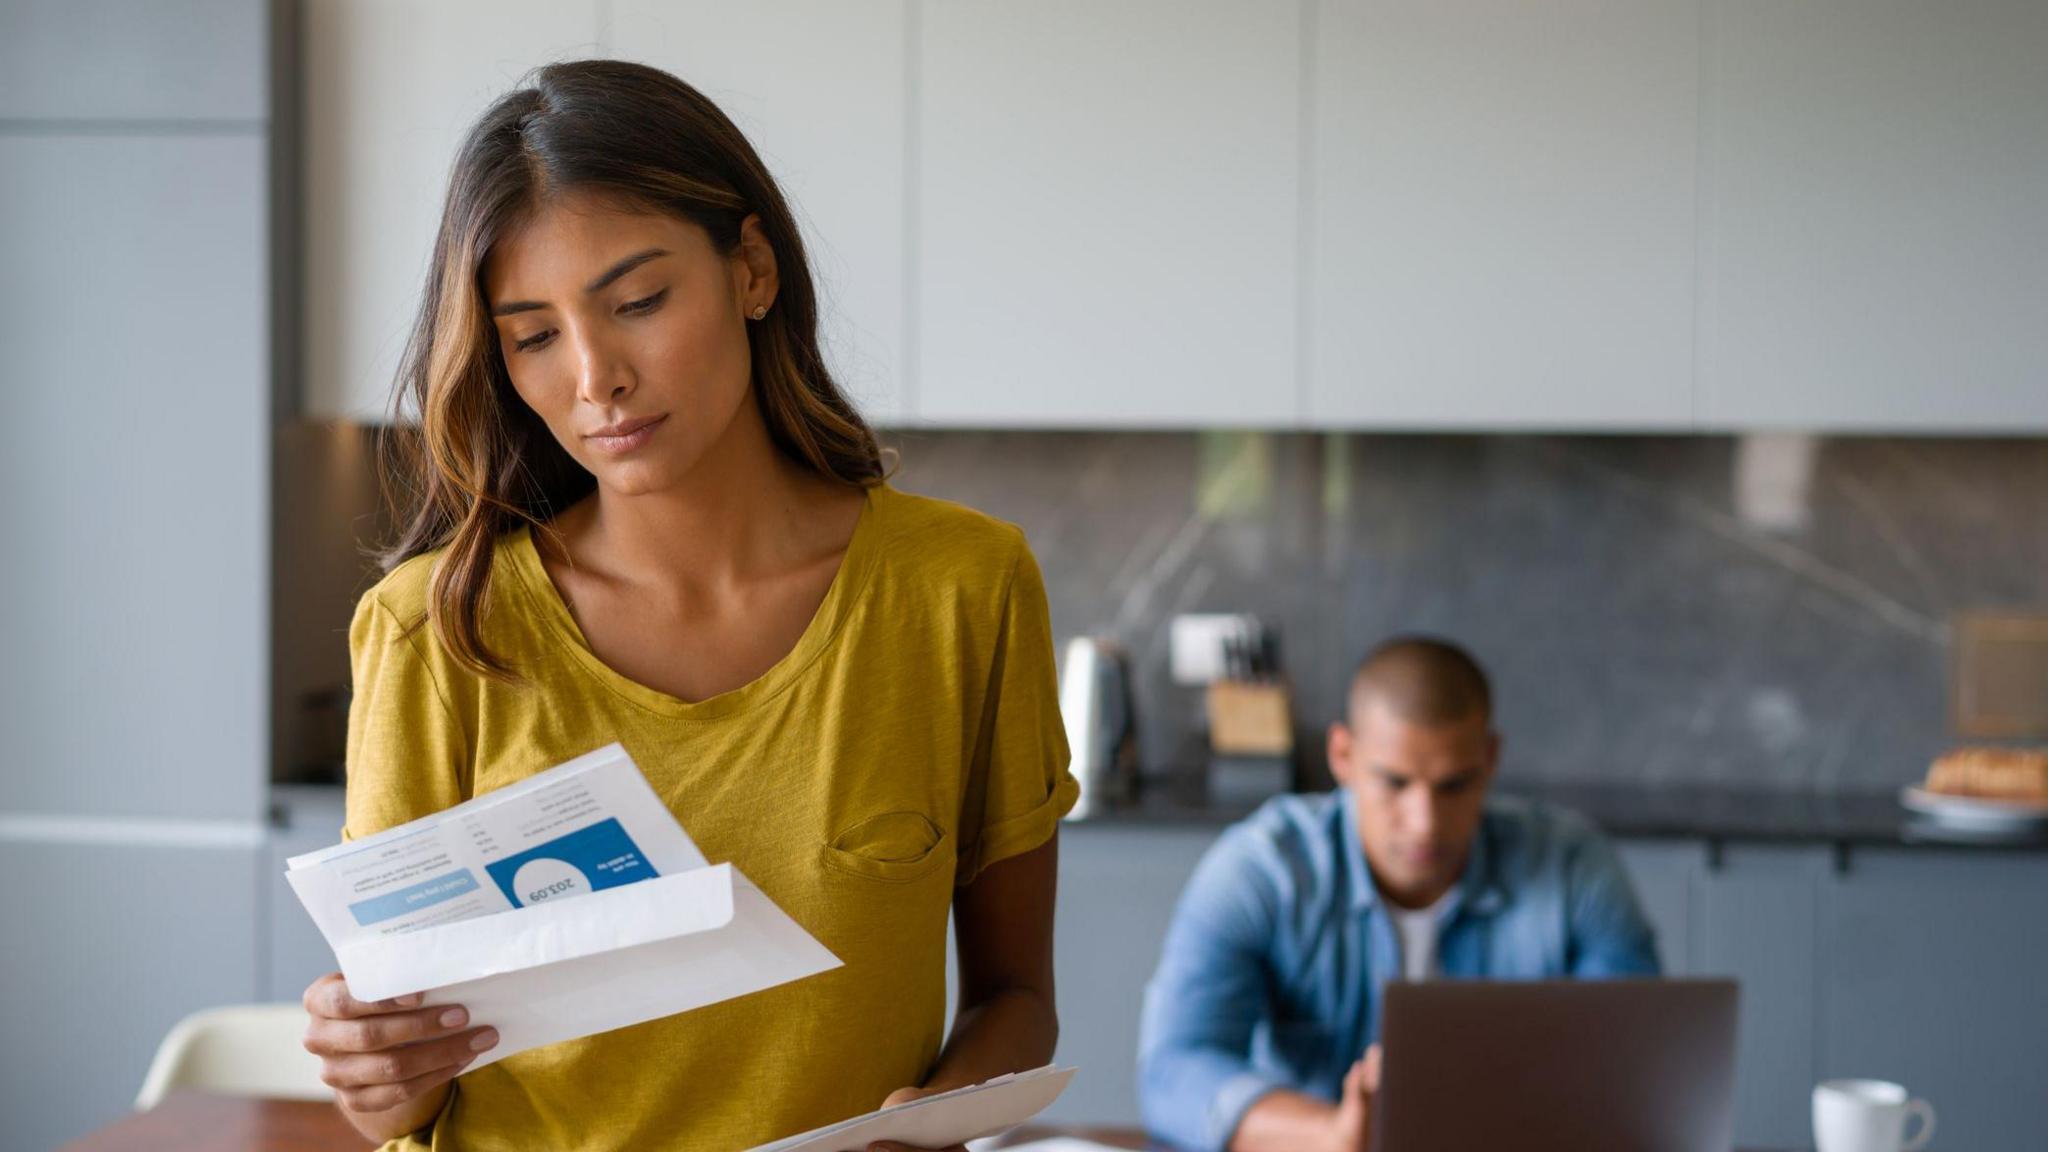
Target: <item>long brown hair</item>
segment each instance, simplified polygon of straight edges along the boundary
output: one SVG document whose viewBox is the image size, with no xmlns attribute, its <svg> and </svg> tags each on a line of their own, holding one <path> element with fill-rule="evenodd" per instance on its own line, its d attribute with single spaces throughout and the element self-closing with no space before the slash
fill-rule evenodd
<svg viewBox="0 0 2048 1152">
<path fill-rule="evenodd" d="M 392 398 L 394 424 L 418 412 L 419 430 L 385 437 L 384 488 L 402 533 L 379 558 L 386 571 L 419 554 L 446 548 L 431 577 L 427 613 L 441 642 L 460 663 L 493 680 L 516 681 L 519 675 L 482 642 L 479 623 L 490 587 L 495 539 L 521 523 L 537 525 L 594 490 L 595 478 L 572 458 L 513 388 L 480 286 L 480 269 L 493 244 L 531 217 L 549 198 L 570 191 L 594 191 L 687 219 L 705 229 L 719 252 L 736 252 L 744 219 L 755 214 L 778 263 L 777 303 L 764 320 L 750 324 L 752 387 L 777 450 L 825 477 L 858 487 L 879 483 L 886 471 L 875 436 L 829 374 L 818 347 L 816 294 L 796 224 L 778 187 L 745 137 L 711 101 L 675 76 L 650 67 L 610 59 L 551 64 L 493 104 L 470 130 L 455 160 L 421 304 Z"/>
</svg>

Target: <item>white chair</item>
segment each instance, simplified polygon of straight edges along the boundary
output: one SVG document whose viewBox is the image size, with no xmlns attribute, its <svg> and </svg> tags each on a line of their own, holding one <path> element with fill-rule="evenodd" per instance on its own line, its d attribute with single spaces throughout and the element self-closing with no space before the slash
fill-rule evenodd
<svg viewBox="0 0 2048 1152">
<path fill-rule="evenodd" d="M 230 1095 L 330 1100 L 333 1091 L 319 1079 L 320 1061 L 302 1046 L 308 1015 L 298 1002 L 225 1006 L 196 1012 L 177 1023 L 160 1044 L 134 1105 L 139 1112 L 153 1108 L 173 1089 L 188 1088 Z"/>
</svg>

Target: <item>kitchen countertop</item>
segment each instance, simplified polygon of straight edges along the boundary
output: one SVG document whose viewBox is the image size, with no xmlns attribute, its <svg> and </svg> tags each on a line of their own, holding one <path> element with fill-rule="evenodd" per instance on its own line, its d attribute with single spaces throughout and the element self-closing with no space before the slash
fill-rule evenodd
<svg viewBox="0 0 2048 1152">
<path fill-rule="evenodd" d="M 1701 840 L 1716 843 L 1830 844 L 1845 847 L 1923 847 L 2048 852 L 2048 829 L 2023 837 L 1997 839 L 1958 833 L 1930 823 L 1901 808 L 1896 793 L 1864 791 L 1831 792 L 1696 785 L 1558 784 L 1505 780 L 1496 786 L 1501 793 L 1555 804 L 1578 811 L 1616 839 L 1636 840 Z M 1216 806 L 1206 802 L 1198 776 L 1149 779 L 1138 801 L 1067 825 L 1072 828 L 1224 827 L 1250 814 L 1254 805 Z M 339 804 L 342 790 L 336 785 L 273 785 L 274 821 L 289 827 L 292 809 Z"/>
<path fill-rule="evenodd" d="M 1918 817 L 1902 808 L 1895 792 L 1829 792 L 1693 785 L 1559 784 L 1505 780 L 1495 786 L 1502 794 L 1529 798 L 1577 810 L 1616 839 L 1676 839 L 1739 843 L 1828 844 L 1843 846 L 1925 847 L 2048 851 L 2048 830 L 2021 837 L 1994 838 L 1955 832 Z M 1202 797 L 1199 777 L 1186 776 L 1148 782 L 1137 803 L 1116 807 L 1070 825 L 1109 827 L 1223 827 L 1251 813 L 1252 806 L 1212 806 Z"/>
</svg>

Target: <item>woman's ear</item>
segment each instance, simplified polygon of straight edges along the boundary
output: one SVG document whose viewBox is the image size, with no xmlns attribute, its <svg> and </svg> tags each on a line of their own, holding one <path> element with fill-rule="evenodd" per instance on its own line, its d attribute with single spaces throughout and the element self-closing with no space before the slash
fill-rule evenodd
<svg viewBox="0 0 2048 1152">
<path fill-rule="evenodd" d="M 735 269 L 739 303 L 743 314 L 753 317 L 757 311 L 773 307 L 779 285 L 776 255 L 766 236 L 758 215 L 751 214 L 742 221 Z"/>
</svg>

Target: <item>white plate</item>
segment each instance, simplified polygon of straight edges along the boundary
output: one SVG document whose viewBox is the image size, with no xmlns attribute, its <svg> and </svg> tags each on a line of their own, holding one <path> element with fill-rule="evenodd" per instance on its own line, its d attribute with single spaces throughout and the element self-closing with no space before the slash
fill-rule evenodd
<svg viewBox="0 0 2048 1152">
<path fill-rule="evenodd" d="M 1900 800 L 1905 808 L 1955 829 L 1989 833 L 2018 833 L 2048 828 L 2048 804 L 1949 795 L 1931 792 L 1915 785 L 1901 789 Z"/>
</svg>

